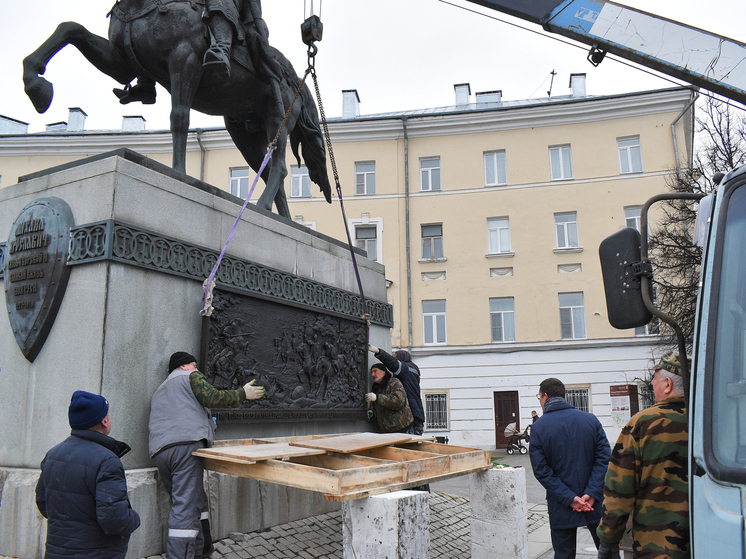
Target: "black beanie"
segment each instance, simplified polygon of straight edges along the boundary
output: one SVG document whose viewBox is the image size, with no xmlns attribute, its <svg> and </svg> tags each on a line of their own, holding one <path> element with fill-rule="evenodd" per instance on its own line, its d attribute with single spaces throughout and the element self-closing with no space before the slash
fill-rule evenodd
<svg viewBox="0 0 746 559">
<path fill-rule="evenodd" d="M 194 356 L 186 352 L 176 352 L 170 357 L 169 366 L 169 373 L 173 371 L 182 365 L 188 364 L 197 361 Z"/>
<path fill-rule="evenodd" d="M 109 402 L 102 396 L 84 391 L 75 391 L 72 396 L 68 413 L 69 423 L 72 429 L 79 430 L 85 430 L 98 424 L 107 416 L 109 408 Z"/>
</svg>

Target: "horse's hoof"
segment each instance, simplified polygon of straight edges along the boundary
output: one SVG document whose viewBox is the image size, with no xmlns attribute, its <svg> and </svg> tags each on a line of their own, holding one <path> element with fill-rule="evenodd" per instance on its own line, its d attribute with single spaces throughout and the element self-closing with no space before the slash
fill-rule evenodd
<svg viewBox="0 0 746 559">
<path fill-rule="evenodd" d="M 36 77 L 27 81 L 25 79 L 25 92 L 30 99 L 35 109 L 39 113 L 45 113 L 51 104 L 53 96 L 53 85 L 48 81 L 42 77 L 36 76 Z"/>
</svg>

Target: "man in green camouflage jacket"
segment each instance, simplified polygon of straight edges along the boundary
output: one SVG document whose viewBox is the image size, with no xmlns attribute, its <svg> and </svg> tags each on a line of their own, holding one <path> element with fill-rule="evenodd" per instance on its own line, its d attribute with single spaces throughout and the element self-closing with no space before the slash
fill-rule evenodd
<svg viewBox="0 0 746 559">
<path fill-rule="evenodd" d="M 629 514 L 633 520 L 633 555 L 635 559 L 683 559 L 690 558 L 688 488 L 688 421 L 684 397 L 684 390 L 678 354 L 667 352 L 655 367 L 652 383 L 656 401 L 655 405 L 634 415 L 623 429 L 612 452 L 610 464 L 605 478 L 603 516 L 597 531 L 601 544 L 598 555 L 599 559 L 619 557 L 618 544 L 624 534 Z"/>
</svg>

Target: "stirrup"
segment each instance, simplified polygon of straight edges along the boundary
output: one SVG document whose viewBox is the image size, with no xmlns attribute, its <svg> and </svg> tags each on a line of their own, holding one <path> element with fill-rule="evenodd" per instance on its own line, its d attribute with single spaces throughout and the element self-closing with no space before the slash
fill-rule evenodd
<svg viewBox="0 0 746 559">
<path fill-rule="evenodd" d="M 113 93 L 119 98 L 120 104 L 127 104 L 131 102 L 140 102 L 144 104 L 155 104 L 156 96 L 155 84 L 147 84 L 137 83 L 136 85 L 132 86 L 128 84 L 122 89 L 114 88 Z"/>
<path fill-rule="evenodd" d="M 205 53 L 203 60 L 203 66 L 215 65 L 217 64 L 221 65 L 220 71 L 224 69 L 225 72 L 229 77 L 231 72 L 230 51 L 230 47 L 217 44 L 210 47 Z"/>
</svg>

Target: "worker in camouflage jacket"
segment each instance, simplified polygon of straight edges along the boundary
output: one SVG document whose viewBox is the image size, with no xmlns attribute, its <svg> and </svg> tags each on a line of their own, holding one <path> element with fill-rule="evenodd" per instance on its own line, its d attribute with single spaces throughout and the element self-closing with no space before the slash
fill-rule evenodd
<svg viewBox="0 0 746 559">
<path fill-rule="evenodd" d="M 633 559 L 686 559 L 690 558 L 688 488 L 688 421 L 685 404 L 683 382 L 678 354 L 667 352 L 655 367 L 652 383 L 656 401 L 655 405 L 634 415 L 623 429 L 612 452 L 610 465 L 605 478 L 603 516 L 597 531 L 601 544 L 598 555 L 599 559 L 619 558 L 619 542 L 624 534 L 629 514 L 633 522 Z"/>
<path fill-rule="evenodd" d="M 392 376 L 382 363 L 377 363 L 371 366 L 371 376 L 373 380 L 372 392 L 365 394 L 365 399 L 369 404 L 368 419 L 377 421 L 380 432 L 385 433 L 391 433 L 395 432 L 413 434 L 412 426 L 414 419 L 408 403 L 406 392 L 401 382 Z"/>
<path fill-rule="evenodd" d="M 168 369 L 171 373 L 152 395 L 149 425 L 149 452 L 157 467 L 160 477 L 171 499 L 166 554 L 167 559 L 191 559 L 198 557 L 208 556 L 212 549 L 208 513 L 208 504 L 203 485 L 203 466 L 202 459 L 193 455 L 193 451 L 212 446 L 215 426 L 209 408 L 237 407 L 246 400 L 256 399 L 265 395 L 264 387 L 254 386 L 252 381 L 235 390 L 219 390 L 210 385 L 206 378 L 197 368 L 196 358 L 187 352 L 176 352 L 170 357 Z"/>
</svg>

